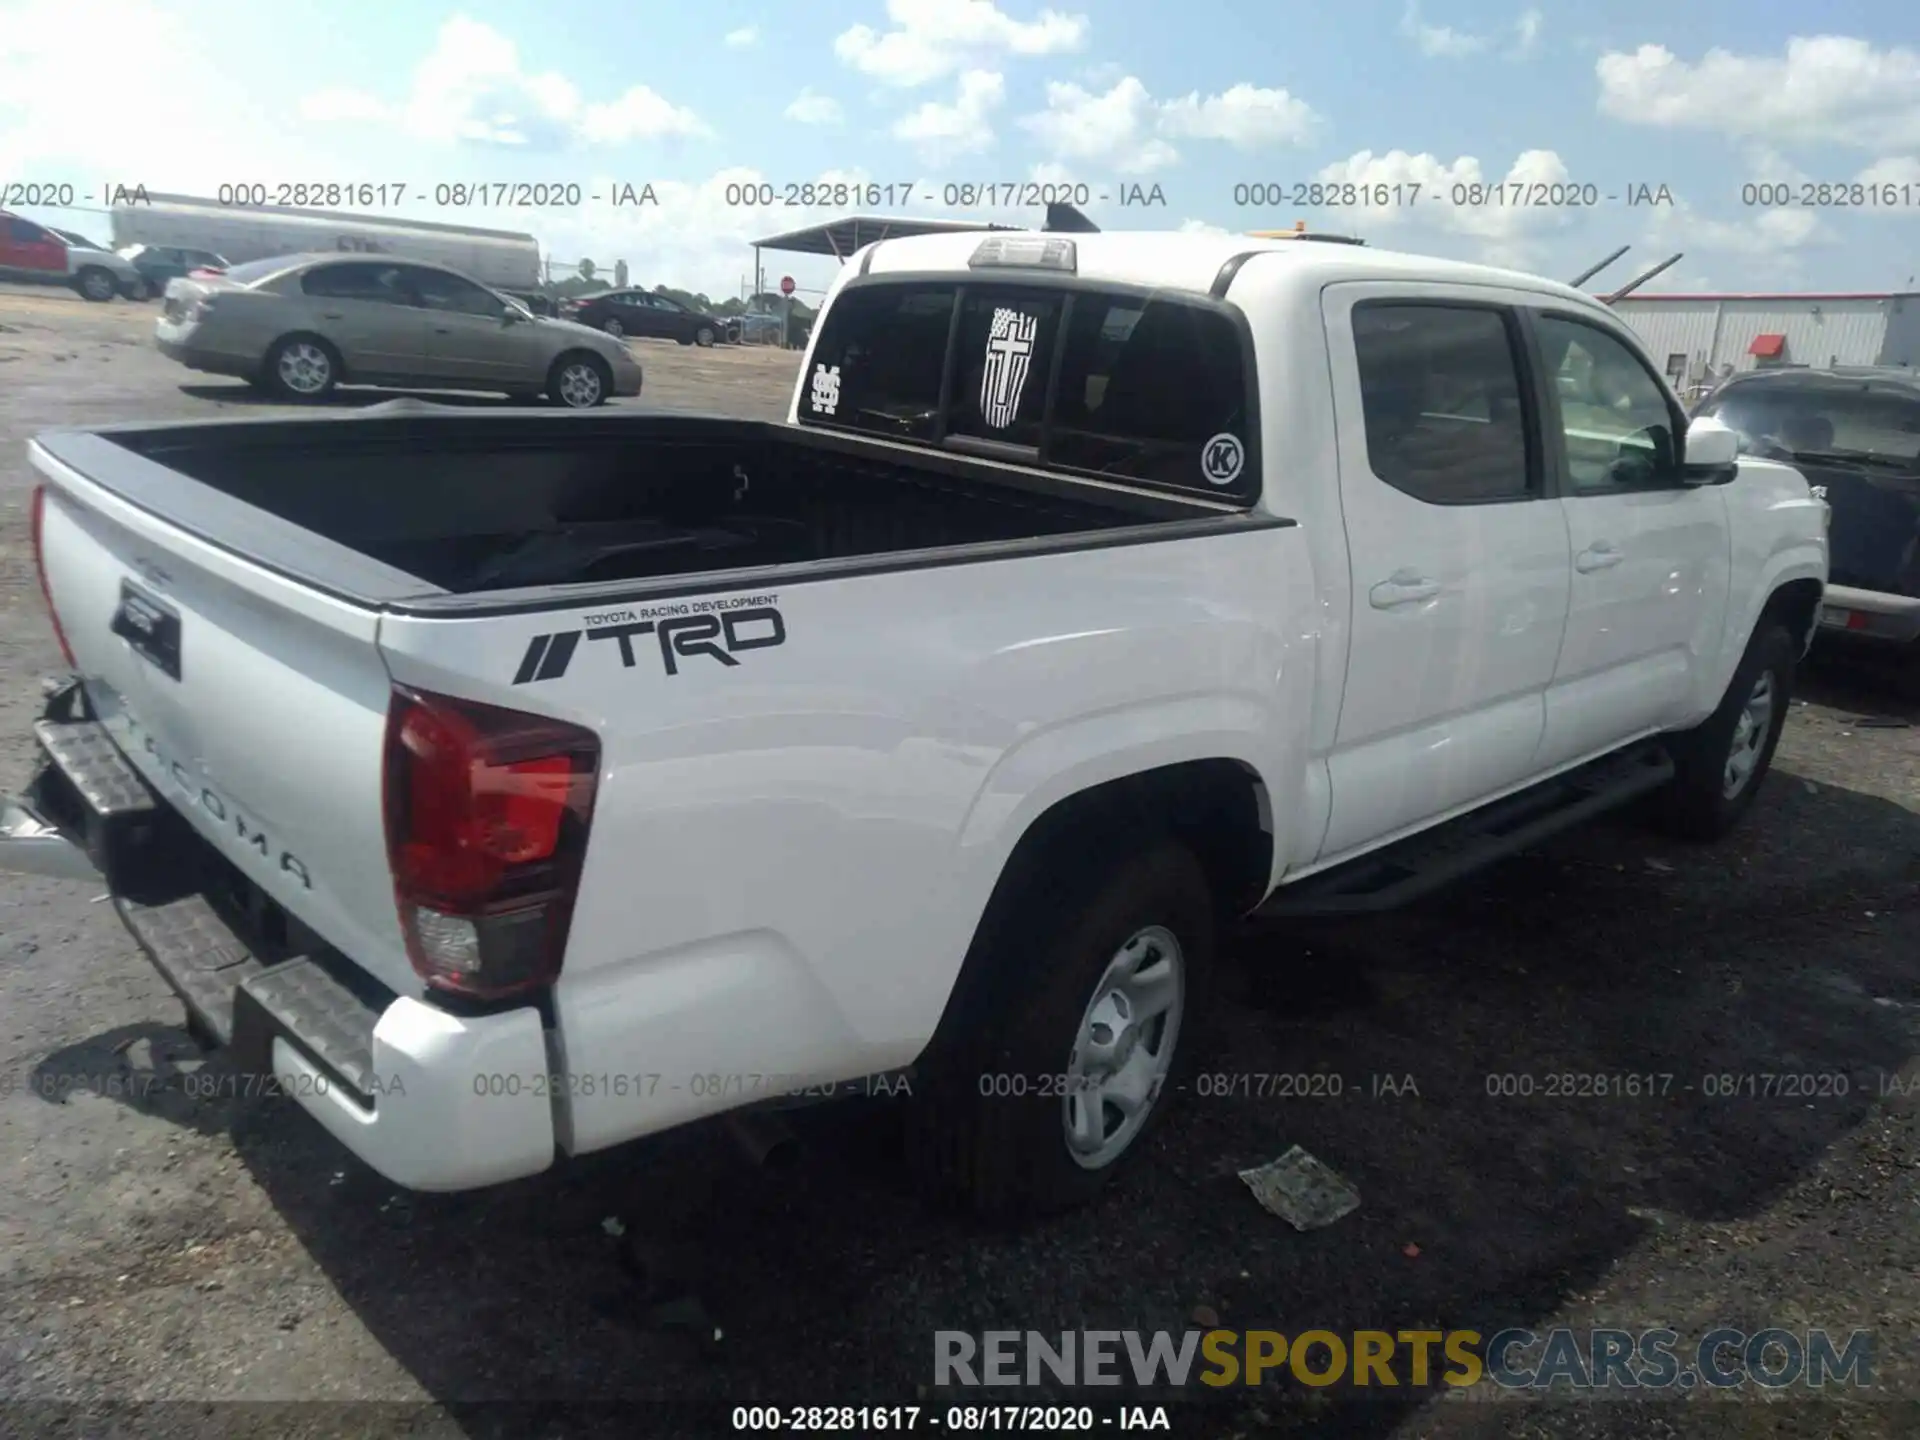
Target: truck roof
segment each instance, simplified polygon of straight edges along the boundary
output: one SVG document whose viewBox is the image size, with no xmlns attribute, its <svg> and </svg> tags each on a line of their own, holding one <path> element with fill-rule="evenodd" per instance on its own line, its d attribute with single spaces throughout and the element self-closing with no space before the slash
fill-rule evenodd
<svg viewBox="0 0 1920 1440">
<path fill-rule="evenodd" d="M 1606 309 L 1594 296 L 1546 277 L 1493 267 L 1350 244 L 1323 244 L 1296 238 L 1277 239 L 1178 231 L 1046 235 L 1032 232 L 1011 232 L 1014 238 L 1056 238 L 1074 244 L 1079 278 L 1208 293 L 1222 267 L 1238 255 L 1284 253 L 1303 281 L 1313 285 L 1374 279 L 1422 280 L 1434 283 L 1493 285 L 1531 290 L 1589 308 Z M 969 259 L 985 240 L 1010 236 L 973 232 L 907 237 L 877 242 L 859 257 L 865 273 L 967 271 Z"/>
</svg>

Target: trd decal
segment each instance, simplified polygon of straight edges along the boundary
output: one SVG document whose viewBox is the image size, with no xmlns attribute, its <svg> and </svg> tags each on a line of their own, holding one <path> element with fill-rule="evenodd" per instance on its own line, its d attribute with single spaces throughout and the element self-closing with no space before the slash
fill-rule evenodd
<svg viewBox="0 0 1920 1440">
<path fill-rule="evenodd" d="M 516 685 L 559 678 L 565 674 L 580 640 L 616 642 L 624 669 L 637 665 L 634 637 L 655 634 L 666 675 L 679 675 L 681 659 L 707 657 L 728 667 L 739 666 L 738 652 L 784 645 L 786 634 L 783 617 L 775 607 L 763 606 L 600 626 L 586 631 L 574 630 L 533 637 L 512 682 Z"/>
<path fill-rule="evenodd" d="M 530 643 L 512 683 L 518 685 L 537 680 L 552 680 L 564 675 L 582 634 L 576 630 L 536 636 Z"/>
</svg>

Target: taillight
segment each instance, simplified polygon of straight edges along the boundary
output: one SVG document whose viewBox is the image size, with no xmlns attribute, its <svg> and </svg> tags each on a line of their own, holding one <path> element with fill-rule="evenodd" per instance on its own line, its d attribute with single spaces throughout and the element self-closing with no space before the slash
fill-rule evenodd
<svg viewBox="0 0 1920 1440">
<path fill-rule="evenodd" d="M 76 668 L 76 662 L 53 602 L 45 563 L 43 545 L 43 530 L 46 501 L 46 487 L 38 484 L 32 492 L 30 507 L 30 523 L 32 546 L 39 585 L 54 634 L 69 669 Z"/>
<path fill-rule="evenodd" d="M 600 750 L 596 734 L 579 726 L 476 702 L 396 688 L 388 715 L 384 774 L 386 834 L 399 915 L 411 962 L 429 986 L 487 1000 L 551 984 L 561 967 L 595 796 Z"/>
</svg>

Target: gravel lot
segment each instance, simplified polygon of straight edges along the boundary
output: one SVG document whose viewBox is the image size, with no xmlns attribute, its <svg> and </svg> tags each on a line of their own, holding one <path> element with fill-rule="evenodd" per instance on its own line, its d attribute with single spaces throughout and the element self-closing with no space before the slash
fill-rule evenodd
<svg viewBox="0 0 1920 1440">
<path fill-rule="evenodd" d="M 928 1213 L 907 1194 L 885 1103 L 808 1112 L 803 1160 L 778 1175 L 748 1170 L 717 1130 L 679 1133 L 486 1193 L 443 1198 L 395 1193 L 285 1100 L 186 1093 L 201 1058 L 182 1030 L 180 1008 L 91 887 L 0 877 L 0 1399 L 0 1433 L 504 1436 L 723 1434 L 735 1403 L 916 1405 L 982 1398 L 929 1393 L 935 1330 L 1205 1327 L 1351 1331 L 1591 1324 L 1700 1334 L 1718 1324 L 1876 1331 L 1875 1391 L 1840 1398 L 1481 1404 L 1473 1394 L 1284 1389 L 1167 1396 L 1177 1434 L 1400 1437 L 1909 1436 L 1919 1432 L 1920 1118 L 1920 709 L 1895 674 L 1824 660 L 1806 676 L 1768 788 L 1740 834 L 1712 850 L 1674 847 L 1621 822 L 1578 833 L 1401 916 L 1236 944 L 1216 1064 L 1237 1076 L 1327 1071 L 1345 1082 L 1340 1100 L 1189 1096 L 1134 1183 L 1095 1210 L 1013 1237 Z M 151 350 L 152 306 L 90 306 L 62 293 L 0 289 L 0 788 L 25 781 L 40 678 L 59 664 L 31 570 L 24 441 L 53 426 L 262 409 L 244 388 L 188 375 Z M 648 344 L 646 405 L 780 416 L 794 370 L 791 355 Z M 1332 1228 L 1300 1235 L 1260 1211 L 1234 1173 L 1300 1143 L 1354 1180 L 1364 1204 Z M 707 1346 L 645 1307 L 605 1222 L 616 1216 L 633 1237 L 666 1236 L 723 1339 Z M 1488 1075 L 1671 1074 L 1666 1095 L 1599 1099 L 1490 1098 Z M 1701 1076 L 1840 1073 L 1845 1095 L 1709 1099 Z M 1374 1076 L 1411 1077 L 1417 1092 L 1372 1098 Z"/>
</svg>

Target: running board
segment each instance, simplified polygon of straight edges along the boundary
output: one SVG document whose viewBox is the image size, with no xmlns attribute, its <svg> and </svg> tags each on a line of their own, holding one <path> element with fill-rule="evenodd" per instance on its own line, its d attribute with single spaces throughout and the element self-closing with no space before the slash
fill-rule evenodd
<svg viewBox="0 0 1920 1440">
<path fill-rule="evenodd" d="M 1654 742 L 1607 756 L 1463 816 L 1278 890 L 1248 918 L 1252 922 L 1372 914 L 1398 908 L 1469 874 L 1654 791 L 1673 776 L 1674 765 L 1664 745 Z"/>
</svg>

